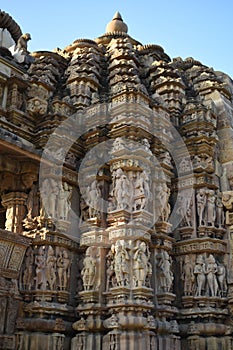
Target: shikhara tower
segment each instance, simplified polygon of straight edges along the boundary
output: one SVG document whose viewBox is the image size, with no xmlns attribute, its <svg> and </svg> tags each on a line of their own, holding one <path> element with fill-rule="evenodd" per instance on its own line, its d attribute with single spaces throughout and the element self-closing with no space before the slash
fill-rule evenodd
<svg viewBox="0 0 233 350">
<path fill-rule="evenodd" d="M 172 60 L 159 45 L 142 45 L 127 34 L 128 29 L 118 12 L 107 26 L 107 33 L 94 40 L 78 39 L 62 50 L 29 53 L 27 49 L 28 33 L 23 35 L 19 26 L 9 15 L 1 10 L 0 15 L 0 165 L 0 192 L 1 196 L 0 219 L 0 349 L 35 350 L 140 350 L 211 350 L 215 349 L 228 350 L 233 347 L 232 306 L 233 300 L 232 249 L 233 201 L 233 165 L 232 108 L 233 86 L 230 77 L 205 66 L 191 57 L 184 60 L 178 57 Z"/>
</svg>

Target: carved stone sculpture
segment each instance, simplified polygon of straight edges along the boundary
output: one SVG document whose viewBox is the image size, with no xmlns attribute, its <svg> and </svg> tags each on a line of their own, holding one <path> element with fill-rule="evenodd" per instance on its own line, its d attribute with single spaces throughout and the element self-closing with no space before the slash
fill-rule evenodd
<svg viewBox="0 0 233 350">
<path fill-rule="evenodd" d="M 117 207 L 117 209 L 127 209 L 131 210 L 132 206 L 133 191 L 133 187 L 128 178 L 121 168 L 120 168 L 115 171 L 113 175 L 113 179 L 114 185 L 113 192 Z"/>
<path fill-rule="evenodd" d="M 112 148 L 111 153 L 114 153 L 118 151 L 123 149 L 124 150 L 125 150 L 127 146 L 126 145 L 123 138 L 119 137 L 115 139 L 113 143 L 113 147 Z"/>
<path fill-rule="evenodd" d="M 30 39 L 31 41 L 31 37 L 29 33 L 26 33 L 22 35 L 21 36 L 18 40 L 17 43 L 17 47 L 18 49 L 23 51 L 26 52 L 27 52 L 27 44 Z"/>
<path fill-rule="evenodd" d="M 95 180 L 90 184 L 92 185 L 88 186 L 86 194 L 87 200 L 87 202 L 89 206 L 89 218 L 91 218 L 98 217 L 101 210 L 100 201 L 101 197 L 101 193 L 97 180 Z"/>
<path fill-rule="evenodd" d="M 88 291 L 93 289 L 95 281 L 96 275 L 96 259 L 91 248 L 92 247 L 88 247 L 86 251 L 86 255 L 83 262 L 83 268 L 81 272 L 82 277 L 83 281 L 83 286 L 85 291 Z"/>
<path fill-rule="evenodd" d="M 218 192 L 216 200 L 216 225 L 218 228 L 222 228 L 224 224 L 225 220 L 224 209 L 223 211 L 222 194 L 219 192 Z"/>
<path fill-rule="evenodd" d="M 225 297 L 227 292 L 227 288 L 226 273 L 226 269 L 224 265 L 219 263 L 217 265 L 217 278 L 219 286 L 220 294 L 220 296 Z"/>
<path fill-rule="evenodd" d="M 57 201 L 59 193 L 59 190 L 57 182 L 52 178 L 48 179 L 45 179 L 42 183 L 41 189 L 40 190 L 42 201 L 41 215 L 46 217 L 47 216 L 53 218 L 55 218 L 57 213 L 56 209 L 57 207 Z"/>
<path fill-rule="evenodd" d="M 204 189 L 200 189 L 197 193 L 196 197 L 197 203 L 197 211 L 199 219 L 199 226 L 206 225 L 205 212 L 207 199 L 206 197 L 206 193 Z"/>
<path fill-rule="evenodd" d="M 138 241 L 136 246 L 133 250 L 134 254 L 133 255 L 133 282 L 135 287 L 140 287 L 145 286 L 147 274 L 150 266 L 149 265 L 149 259 L 148 248 L 145 242 L 142 242 Z"/>
<path fill-rule="evenodd" d="M 208 258 L 206 260 L 206 268 L 205 270 L 207 282 L 207 291 L 208 295 L 213 296 L 217 296 L 218 292 L 218 286 L 217 277 L 216 275 L 218 271 L 218 267 L 215 260 L 214 256 L 211 253 Z"/>
<path fill-rule="evenodd" d="M 170 192 L 170 190 L 165 182 L 161 184 L 160 190 L 158 196 L 158 198 L 160 202 L 160 208 L 162 208 L 161 216 L 161 220 L 165 222 L 168 220 L 170 213 L 171 210 L 169 202 Z"/>
<path fill-rule="evenodd" d="M 165 251 L 163 252 L 162 252 L 158 258 L 157 266 L 158 270 L 158 282 L 159 288 L 161 292 L 170 292 L 172 287 L 174 277 L 172 272 L 171 269 L 171 260 L 168 253 Z"/>
<path fill-rule="evenodd" d="M 205 271 L 205 264 L 204 259 L 202 255 L 199 255 L 196 260 L 196 264 L 194 268 L 194 275 L 196 275 L 196 296 L 201 296 L 203 292 L 205 289 L 206 278 Z"/>
<path fill-rule="evenodd" d="M 31 290 L 34 285 L 34 263 L 34 255 L 33 251 L 31 247 L 29 247 L 26 253 L 25 264 L 25 269 L 24 269 L 22 281 L 24 291 L 25 290 Z"/>
<path fill-rule="evenodd" d="M 151 197 L 151 193 L 149 187 L 149 178 L 146 172 L 142 171 L 144 172 L 137 172 L 136 177 L 136 179 L 134 185 L 134 193 L 133 210 L 137 210 L 146 209 L 147 207 L 148 201 L 149 201 Z"/>
<path fill-rule="evenodd" d="M 48 286 L 50 290 L 55 290 L 56 288 L 56 260 L 57 260 L 55 255 L 54 250 L 52 246 L 49 246 L 48 249 L 46 263 L 46 279 Z"/>
<path fill-rule="evenodd" d="M 106 290 L 108 290 L 113 287 L 116 287 L 117 285 L 116 277 L 115 275 L 114 260 L 114 256 L 115 248 L 113 244 L 112 246 L 108 253 L 106 257 L 106 273 L 107 277 L 106 286 Z"/>
<path fill-rule="evenodd" d="M 68 219 L 68 214 L 71 207 L 72 188 L 66 181 L 63 185 L 61 184 L 60 183 L 59 189 L 57 205 L 57 216 L 59 219 L 66 220 Z"/>
<path fill-rule="evenodd" d="M 213 190 L 209 190 L 208 192 L 207 199 L 207 222 L 209 226 L 214 226 L 215 221 L 216 217 L 215 204 L 215 200 L 216 200 L 214 191 Z"/>
<path fill-rule="evenodd" d="M 30 191 L 26 202 L 27 210 L 27 218 L 30 219 L 31 219 L 39 215 L 39 200 L 38 191 L 38 187 L 36 184 L 32 184 L 31 190 Z"/>
<path fill-rule="evenodd" d="M 45 290 L 46 288 L 46 259 L 45 250 L 43 246 L 41 246 L 38 251 L 38 253 L 35 257 L 36 273 L 35 284 L 35 288 L 36 290 L 39 289 Z"/>
<path fill-rule="evenodd" d="M 130 349 L 161 350 L 207 349 L 230 350 L 233 342 L 233 82 L 226 74 L 205 66 L 192 58 L 171 60 L 160 46 L 142 44 L 127 34 L 121 16 L 117 13 L 108 32 L 93 40 L 77 39 L 63 50 L 28 52 L 29 35 L 22 36 L 20 29 L 0 9 L 0 190 L 1 194 L 0 217 L 0 349 L 47 350 L 126 350 Z M 7 35 L 10 40 L 5 47 Z"/>
<path fill-rule="evenodd" d="M 120 241 L 118 240 L 115 245 L 114 250 L 115 248 L 114 262 L 114 266 L 116 278 L 117 286 L 127 286 L 129 285 L 130 267 L 130 263 L 129 248 L 126 246 L 124 241 Z"/>
<path fill-rule="evenodd" d="M 180 217 L 181 219 L 181 225 L 183 226 L 187 226 L 191 227 L 193 224 L 193 201 L 192 199 L 190 200 L 186 193 L 180 193 L 182 194 L 178 195 L 177 204 L 178 204 L 177 213 Z"/>
<path fill-rule="evenodd" d="M 58 282 L 58 286 L 60 290 L 67 290 L 68 284 L 70 277 L 70 265 L 71 265 L 69 257 L 67 250 L 64 249 L 60 247 L 59 250 L 57 260 L 57 266 Z"/>
<path fill-rule="evenodd" d="M 188 255 L 185 256 L 183 267 L 182 270 L 182 278 L 184 285 L 184 295 L 187 296 L 193 295 L 194 291 L 195 281 L 194 268 L 193 263 Z"/>
</svg>

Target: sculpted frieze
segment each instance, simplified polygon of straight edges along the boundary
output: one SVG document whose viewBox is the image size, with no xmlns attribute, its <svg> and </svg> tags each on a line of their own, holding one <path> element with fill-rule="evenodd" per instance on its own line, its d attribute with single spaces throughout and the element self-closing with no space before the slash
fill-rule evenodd
<svg viewBox="0 0 233 350">
<path fill-rule="evenodd" d="M 182 255 L 186 253 L 196 253 L 201 252 L 199 253 L 206 252 L 210 252 L 211 251 L 215 253 L 225 253 L 227 248 L 226 247 L 226 242 L 220 240 L 214 239 L 199 239 L 195 240 L 191 240 L 188 242 L 176 243 L 174 249 L 175 254 L 178 255 Z"/>
</svg>

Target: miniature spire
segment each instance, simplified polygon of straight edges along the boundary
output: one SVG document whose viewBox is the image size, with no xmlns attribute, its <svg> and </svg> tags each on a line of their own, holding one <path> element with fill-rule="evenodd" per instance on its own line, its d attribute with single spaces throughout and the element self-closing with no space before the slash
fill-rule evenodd
<svg viewBox="0 0 233 350">
<path fill-rule="evenodd" d="M 114 20 L 121 20 L 123 23 L 123 20 L 121 14 L 120 15 L 119 11 L 117 11 L 114 16 L 113 19 Z"/>
<path fill-rule="evenodd" d="M 107 33 L 118 32 L 126 33 L 128 32 L 128 28 L 127 26 L 123 21 L 121 14 L 117 11 L 114 16 L 112 20 L 107 26 L 106 31 Z"/>
</svg>

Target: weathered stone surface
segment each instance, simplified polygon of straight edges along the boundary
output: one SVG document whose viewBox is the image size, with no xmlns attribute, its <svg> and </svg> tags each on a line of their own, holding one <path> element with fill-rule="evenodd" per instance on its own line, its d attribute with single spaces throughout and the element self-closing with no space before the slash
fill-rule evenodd
<svg viewBox="0 0 233 350">
<path fill-rule="evenodd" d="M 9 30 L 21 56 L 11 55 L 5 40 L 0 51 L 0 326 L 0 349 L 35 350 L 120 350 L 133 349 L 182 350 L 231 349 L 233 345 L 233 332 L 231 316 L 233 309 L 233 204 L 233 176 L 232 111 L 233 85 L 231 79 L 223 73 L 216 72 L 190 57 L 184 60 L 179 57 L 172 60 L 159 45 L 142 45 L 127 34 L 128 28 L 118 12 L 107 27 L 107 33 L 94 40 L 78 39 L 63 50 L 28 52 L 27 42 L 30 36 L 23 36 L 19 27 L 9 15 L 0 11 L 0 28 Z"/>
</svg>

